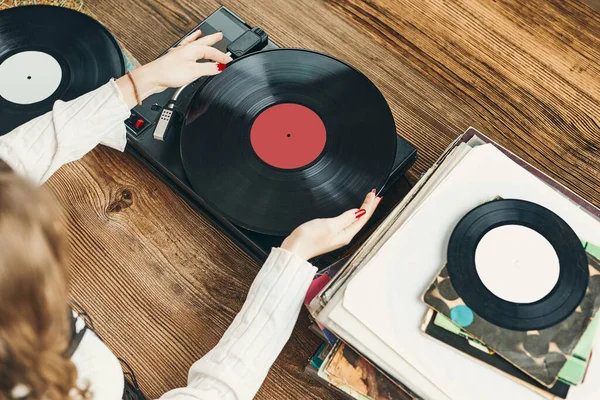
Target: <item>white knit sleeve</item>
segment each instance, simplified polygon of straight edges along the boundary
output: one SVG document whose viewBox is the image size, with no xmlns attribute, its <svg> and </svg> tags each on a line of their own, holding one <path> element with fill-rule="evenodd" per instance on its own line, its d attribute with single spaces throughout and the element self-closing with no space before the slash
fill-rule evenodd
<svg viewBox="0 0 600 400">
<path fill-rule="evenodd" d="M 271 252 L 267 260 L 251 286 L 248 296 L 241 310 L 216 347 L 201 359 L 194 363 L 189 372 L 187 387 L 173 390 L 163 395 L 162 400 L 221 399 L 243 400 L 253 398 L 263 382 L 271 366 L 288 340 L 299 315 L 305 295 L 317 269 L 309 263 L 284 249 L 274 248 Z"/>
<path fill-rule="evenodd" d="M 59 101 L 55 102 L 51 111 L 20 126 L 0 138 L 0 157 L 17 172 L 40 184 L 44 182 L 61 166 L 82 157 L 100 143 L 123 151 L 126 144 L 126 131 L 123 121 L 130 116 L 130 112 L 115 82 L 112 80 L 95 90 L 68 102 Z"/>
</svg>

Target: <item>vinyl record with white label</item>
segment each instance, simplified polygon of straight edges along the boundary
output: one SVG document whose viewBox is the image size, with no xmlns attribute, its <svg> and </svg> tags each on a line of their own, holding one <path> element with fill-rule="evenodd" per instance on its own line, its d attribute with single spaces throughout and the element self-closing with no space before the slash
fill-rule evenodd
<svg viewBox="0 0 600 400">
<path fill-rule="evenodd" d="M 464 303 L 478 315 L 497 326 L 518 331 L 542 329 L 559 324 L 575 311 L 585 295 L 589 279 L 588 261 L 585 251 L 578 237 L 566 222 L 553 212 L 537 204 L 521 200 L 504 199 L 488 202 L 470 211 L 456 226 L 449 241 L 447 270 L 453 287 Z"/>
<path fill-rule="evenodd" d="M 123 75 L 125 70 L 123 56 L 117 42 L 101 24 L 84 14 L 63 7 L 47 6 L 21 6 L 0 11 L 0 136 L 20 125 L 51 110 L 53 103 L 57 100 L 68 101 L 95 89 L 112 79 Z"/>
</svg>

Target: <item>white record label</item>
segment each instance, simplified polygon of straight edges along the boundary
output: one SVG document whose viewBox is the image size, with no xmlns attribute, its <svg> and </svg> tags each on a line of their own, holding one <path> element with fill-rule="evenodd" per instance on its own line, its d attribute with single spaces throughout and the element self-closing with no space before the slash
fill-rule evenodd
<svg viewBox="0 0 600 400">
<path fill-rule="evenodd" d="M 0 64 L 0 96 L 13 103 L 20 104 L 33 104 L 44 100 L 52 95 L 60 85 L 62 77 L 62 70 L 57 60 L 47 53 L 36 51 L 25 51 L 12 55 Z"/>
<path fill-rule="evenodd" d="M 506 301 L 517 303 L 532 303 L 545 297 L 557 284 L 560 272 L 559 259 L 553 247 L 544 236 L 529 228 L 519 225 L 505 225 L 491 230 L 484 235 L 476 247 L 475 260 L 476 270 L 484 285 L 496 296 Z"/>
</svg>

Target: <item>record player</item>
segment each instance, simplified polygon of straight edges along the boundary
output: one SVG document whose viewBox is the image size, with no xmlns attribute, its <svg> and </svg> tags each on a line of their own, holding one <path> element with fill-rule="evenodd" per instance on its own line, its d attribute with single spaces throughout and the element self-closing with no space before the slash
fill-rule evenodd
<svg viewBox="0 0 600 400">
<path fill-rule="evenodd" d="M 130 118 L 126 121 L 128 141 L 128 149 L 184 198 L 195 209 L 206 216 L 251 255 L 258 260 L 264 260 L 270 252 L 270 248 L 281 244 L 284 236 L 260 233 L 240 226 L 222 215 L 199 196 L 192 186 L 184 168 L 181 151 L 181 126 L 183 117 L 196 91 L 201 90 L 207 78 L 202 78 L 177 93 L 177 101 L 166 130 L 164 121 L 165 111 L 177 89 L 169 89 L 146 99 L 143 104 L 134 108 Z M 205 36 L 218 31 L 223 31 L 224 40 L 218 43 L 215 47 L 224 52 L 228 50 L 227 46 L 238 38 L 252 29 L 250 25 L 225 7 L 221 7 L 183 37 L 200 28 Z M 389 177 L 378 193 L 382 193 L 397 181 L 416 160 L 417 150 L 409 143 L 396 134 L 395 159 Z M 266 51 L 279 48 L 273 41 L 269 40 L 261 51 Z M 254 32 L 263 33 L 260 29 L 254 28 Z M 161 132 L 157 134 L 157 126 Z"/>
<path fill-rule="evenodd" d="M 332 56 L 311 50 L 279 48 L 261 28 L 253 28 L 226 8 L 220 8 L 186 35 L 200 28 L 205 36 L 221 30 L 224 38 L 215 47 L 230 54 L 234 61 L 218 66 L 220 73 L 150 97 L 134 109 L 126 121 L 128 148 L 187 200 L 195 209 L 204 214 L 250 254 L 261 260 L 296 227 L 309 220 L 336 216 L 359 205 L 367 193 L 374 189 L 380 197 L 415 161 L 416 149 L 396 134 L 396 125 L 388 103 L 374 84 L 353 66 Z M 79 12 L 52 6 L 27 6 L 4 10 L 0 16 L 1 31 L 0 54 L 0 135 L 51 110 L 57 100 L 68 101 L 91 91 L 124 73 L 126 59 L 116 40 L 100 23 Z M 55 38 L 62 35 L 70 39 L 57 42 Z M 328 261 L 321 257 L 320 265 Z"/>
</svg>

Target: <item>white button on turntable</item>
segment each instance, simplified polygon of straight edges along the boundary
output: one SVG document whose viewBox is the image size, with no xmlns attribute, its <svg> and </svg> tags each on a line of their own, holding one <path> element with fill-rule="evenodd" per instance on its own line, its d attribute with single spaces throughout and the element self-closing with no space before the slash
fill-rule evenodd
<svg viewBox="0 0 600 400">
<path fill-rule="evenodd" d="M 62 70 L 60 65 L 56 59 L 50 55 L 46 53 L 38 51 L 24 51 L 13 55 L 9 57 L 0 64 L 0 96 L 10 102 L 18 104 L 33 104 L 44 100 L 51 96 L 59 87 L 62 79 Z"/>
</svg>

